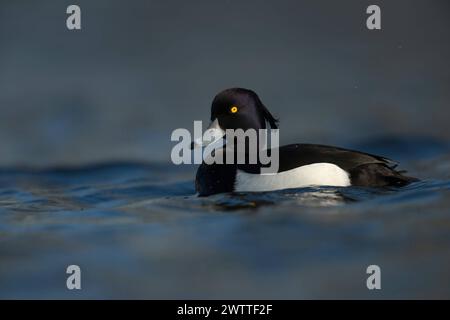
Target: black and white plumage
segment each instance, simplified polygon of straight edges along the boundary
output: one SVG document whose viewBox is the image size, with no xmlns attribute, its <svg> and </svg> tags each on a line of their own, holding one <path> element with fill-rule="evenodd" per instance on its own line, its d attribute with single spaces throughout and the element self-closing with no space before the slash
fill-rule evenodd
<svg viewBox="0 0 450 320">
<path fill-rule="evenodd" d="M 310 144 L 294 144 L 279 147 L 279 168 L 276 174 L 268 175 L 261 175 L 261 164 L 201 164 L 196 175 L 196 190 L 200 196 L 206 196 L 218 193 L 238 191 L 249 192 L 268 191 L 309 186 L 367 186 L 372 187 L 403 186 L 418 180 L 404 175 L 395 169 L 396 163 L 387 158 L 366 153 L 330 146 Z M 263 104 L 254 91 L 240 88 L 231 88 L 223 91 L 216 96 L 212 104 L 211 115 L 211 121 L 219 126 L 221 130 L 230 129 L 265 129 L 268 123 L 272 128 L 277 128 L 277 121 Z"/>
</svg>

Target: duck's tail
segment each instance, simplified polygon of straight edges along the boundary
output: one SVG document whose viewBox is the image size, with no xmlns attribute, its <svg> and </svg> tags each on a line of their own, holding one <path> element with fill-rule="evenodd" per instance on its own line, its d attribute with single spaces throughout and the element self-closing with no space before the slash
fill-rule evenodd
<svg viewBox="0 0 450 320">
<path fill-rule="evenodd" d="M 385 164 L 376 163 L 367 164 L 361 165 L 353 169 L 350 173 L 352 185 L 357 186 L 367 186 L 380 187 L 393 186 L 400 187 L 405 186 L 413 182 L 419 181 L 419 179 L 405 175 L 406 171 L 398 171 L 394 168 L 389 166 Z"/>
</svg>

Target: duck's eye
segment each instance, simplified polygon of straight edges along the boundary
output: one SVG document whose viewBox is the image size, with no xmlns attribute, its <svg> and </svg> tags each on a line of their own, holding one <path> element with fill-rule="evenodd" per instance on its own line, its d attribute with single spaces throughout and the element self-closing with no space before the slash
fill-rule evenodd
<svg viewBox="0 0 450 320">
<path fill-rule="evenodd" d="M 238 107 L 236 106 L 232 106 L 230 109 L 231 113 L 236 113 L 238 111 Z"/>
</svg>

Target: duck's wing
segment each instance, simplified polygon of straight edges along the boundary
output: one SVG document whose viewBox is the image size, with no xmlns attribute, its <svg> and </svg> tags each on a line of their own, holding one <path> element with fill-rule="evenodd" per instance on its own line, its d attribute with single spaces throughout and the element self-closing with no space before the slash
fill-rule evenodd
<svg viewBox="0 0 450 320">
<path fill-rule="evenodd" d="M 291 144 L 275 149 L 271 149 L 272 156 L 274 151 L 278 150 L 279 156 L 279 165 L 278 172 L 288 171 L 299 167 L 316 163 L 329 163 L 337 165 L 342 169 L 348 172 L 362 165 L 375 164 L 381 165 L 393 170 L 397 165 L 397 163 L 385 157 L 379 156 L 357 151 L 341 148 L 331 146 L 311 144 Z M 238 169 L 242 170 L 248 173 L 260 174 L 262 167 L 268 167 L 268 165 L 259 164 L 249 164 L 237 165 Z"/>
<path fill-rule="evenodd" d="M 330 163 L 338 166 L 348 172 L 362 165 L 373 164 L 381 164 L 393 170 L 398 164 L 390 159 L 384 157 L 366 153 L 347 149 L 324 145 L 308 144 L 293 144 L 291 145 L 283 146 L 279 148 L 279 172 L 290 170 L 298 167 L 315 163 Z"/>
</svg>

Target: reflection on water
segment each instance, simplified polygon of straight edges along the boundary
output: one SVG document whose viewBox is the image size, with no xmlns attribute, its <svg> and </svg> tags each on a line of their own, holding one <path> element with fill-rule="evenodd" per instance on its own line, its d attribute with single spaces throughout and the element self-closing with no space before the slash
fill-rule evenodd
<svg viewBox="0 0 450 320">
<path fill-rule="evenodd" d="M 265 206 L 277 205 L 278 206 L 282 204 L 287 205 L 324 206 L 332 206 L 341 205 L 355 200 L 341 192 L 338 188 L 326 187 L 313 187 L 309 188 L 305 188 L 285 190 L 269 192 L 254 192 L 221 194 L 199 199 L 204 207 L 208 207 L 226 211 L 246 209 L 256 209 Z"/>
<path fill-rule="evenodd" d="M 420 175 L 421 181 L 401 189 L 313 187 L 272 192 L 224 194 L 204 198 L 196 197 L 193 185 L 194 167 L 135 163 L 116 163 L 77 168 L 57 168 L 41 171 L 21 169 L 4 169 L 0 171 L 0 298 L 61 297 L 68 298 L 377 298 L 450 297 L 447 281 L 450 275 L 450 192 L 449 161 L 447 147 L 441 153 L 432 157 L 405 160 L 414 175 Z M 82 291 L 74 292 L 65 289 L 65 267 L 75 263 L 82 268 Z M 382 291 L 375 293 L 365 288 L 365 268 L 371 264 L 380 265 L 382 272 Z"/>
</svg>

